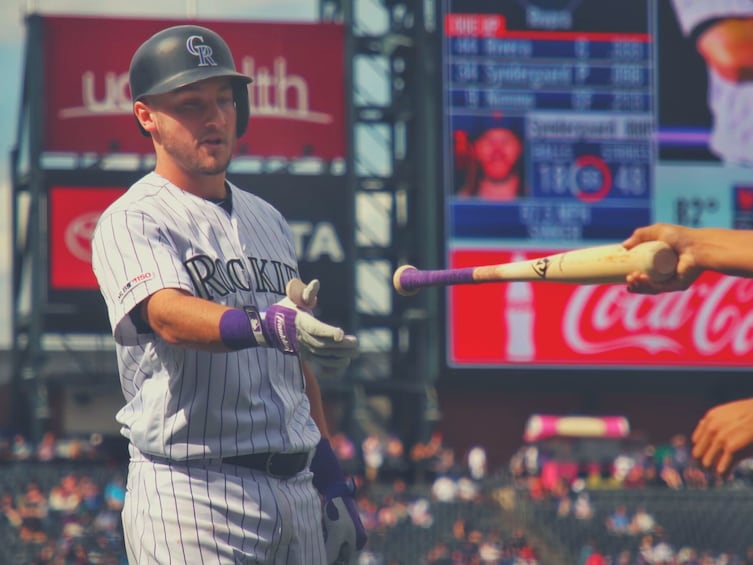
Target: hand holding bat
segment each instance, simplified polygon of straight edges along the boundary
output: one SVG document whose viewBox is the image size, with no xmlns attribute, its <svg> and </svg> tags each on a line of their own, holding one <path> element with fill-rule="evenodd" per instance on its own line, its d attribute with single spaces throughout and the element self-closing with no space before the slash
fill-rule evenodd
<svg viewBox="0 0 753 565">
<path fill-rule="evenodd" d="M 662 281 L 674 277 L 677 264 L 677 255 L 668 244 L 658 241 L 651 241 L 637 245 L 629 250 L 618 244 L 582 248 L 530 260 L 483 266 L 440 270 L 419 270 L 410 265 L 401 266 L 394 273 L 393 284 L 398 293 L 405 296 L 415 295 L 422 287 L 462 284 L 477 284 L 491 282 L 533 281 L 571 283 L 584 285 L 595 284 L 625 283 L 627 275 L 634 272 L 646 273 L 651 280 Z"/>
</svg>

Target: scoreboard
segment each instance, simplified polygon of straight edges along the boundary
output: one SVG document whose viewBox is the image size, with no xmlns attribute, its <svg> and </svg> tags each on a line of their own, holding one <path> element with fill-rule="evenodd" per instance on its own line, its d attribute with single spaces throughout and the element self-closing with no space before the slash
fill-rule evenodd
<svg viewBox="0 0 753 565">
<path fill-rule="evenodd" d="M 623 238 L 634 227 L 650 221 L 654 154 L 653 139 L 655 112 L 653 17 L 647 0 L 620 2 L 601 1 L 577 9 L 558 10 L 550 22 L 545 12 L 521 2 L 454 2 L 464 11 L 449 11 L 445 17 L 446 105 L 449 130 L 471 139 L 492 128 L 512 129 L 523 141 L 520 170 L 525 183 L 518 202 L 492 203 L 469 198 L 453 202 L 452 235 L 456 237 L 495 237 L 570 240 Z M 458 180 L 464 171 L 456 169 L 450 172 Z"/>
<path fill-rule="evenodd" d="M 702 12 L 715 3 L 649 0 L 444 0 L 441 10 L 442 34 L 443 155 L 445 206 L 446 267 L 460 267 L 531 258 L 576 247 L 620 242 L 635 228 L 660 221 L 696 226 L 753 227 L 753 141 L 749 159 L 731 157 L 721 141 L 735 133 L 721 131 L 720 111 L 712 99 L 720 87 L 714 71 L 699 52 L 696 33 L 721 20 L 719 5 L 706 20 Z M 542 289 L 540 285 L 492 285 L 491 289 L 456 287 L 447 290 L 447 362 L 450 367 L 560 366 L 585 365 L 684 367 L 743 367 L 753 356 L 753 340 L 743 324 L 727 345 L 705 350 L 699 337 L 704 330 L 701 295 L 722 295 L 718 306 L 737 309 L 743 319 L 752 308 L 745 304 L 746 281 L 731 281 L 710 274 L 698 283 L 697 312 L 690 292 L 681 306 L 677 297 L 648 298 L 641 302 L 642 320 L 637 326 L 626 296 L 610 294 L 608 306 L 596 299 L 603 289 L 590 293 L 591 309 L 582 309 L 583 293 L 571 288 Z M 656 320 L 673 308 L 684 309 L 691 321 L 660 323 Z M 512 336 L 507 326 L 514 316 L 528 337 Z M 753 140 L 753 106 L 750 113 L 739 111 L 737 121 L 751 123 L 749 139 Z M 607 332 L 597 314 L 609 306 L 612 323 Z M 744 153 L 745 132 L 727 144 Z M 745 15 L 737 2 L 735 18 L 753 16 L 753 3 Z"/>
</svg>

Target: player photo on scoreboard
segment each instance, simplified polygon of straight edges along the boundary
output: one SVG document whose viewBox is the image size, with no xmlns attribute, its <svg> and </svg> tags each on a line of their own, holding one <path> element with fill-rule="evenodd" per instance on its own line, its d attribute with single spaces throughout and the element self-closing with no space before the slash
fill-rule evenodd
<svg viewBox="0 0 753 565">
<path fill-rule="evenodd" d="M 500 202 L 513 201 L 528 194 L 525 179 L 525 152 L 524 119 L 517 117 L 460 117 L 454 119 L 452 125 L 452 140 L 453 168 L 455 195 L 459 198 L 475 198 Z"/>
</svg>

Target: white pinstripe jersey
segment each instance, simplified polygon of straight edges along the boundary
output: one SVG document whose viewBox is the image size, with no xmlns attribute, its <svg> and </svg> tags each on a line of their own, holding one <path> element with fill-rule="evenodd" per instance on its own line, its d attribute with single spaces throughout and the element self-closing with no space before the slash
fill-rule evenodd
<svg viewBox="0 0 753 565">
<path fill-rule="evenodd" d="M 733 82 L 718 75 L 713 69 L 709 68 L 708 104 L 714 120 L 709 148 L 723 160 L 734 163 L 753 164 L 753 82 Z M 727 18 L 753 17 L 753 0 L 672 0 L 682 32 L 688 35 L 700 24 L 711 19 Z"/>
<path fill-rule="evenodd" d="M 106 303 L 117 349 L 121 386 L 127 403 L 116 416 L 123 433 L 139 451 L 173 459 L 214 458 L 262 451 L 298 451 L 314 448 L 320 434 L 310 415 L 299 358 L 268 348 L 251 348 L 229 353 L 213 353 L 171 346 L 154 333 L 138 333 L 128 313 L 149 295 L 163 288 L 181 288 L 203 298 L 234 307 L 254 304 L 262 311 L 284 296 L 285 283 L 297 273 L 297 263 L 292 235 L 282 215 L 267 202 L 228 183 L 233 203 L 231 215 L 216 204 L 182 190 L 154 172 L 143 177 L 101 215 L 93 239 L 93 268 Z"/>
</svg>

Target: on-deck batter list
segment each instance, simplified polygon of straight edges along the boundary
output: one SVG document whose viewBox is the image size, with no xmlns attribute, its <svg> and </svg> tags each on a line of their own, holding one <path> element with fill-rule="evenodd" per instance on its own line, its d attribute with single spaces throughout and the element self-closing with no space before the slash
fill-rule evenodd
<svg viewBox="0 0 753 565">
<path fill-rule="evenodd" d="M 557 240 L 620 239 L 630 227 L 650 222 L 655 120 L 652 15 L 646 1 L 563 0 L 558 2 L 513 1 L 481 1 L 450 2 L 445 14 L 444 71 L 446 137 L 450 203 L 449 229 L 454 238 L 516 238 Z M 491 189 L 516 174 L 516 192 Z M 505 136 L 518 138 L 517 151 L 502 147 Z"/>
</svg>

